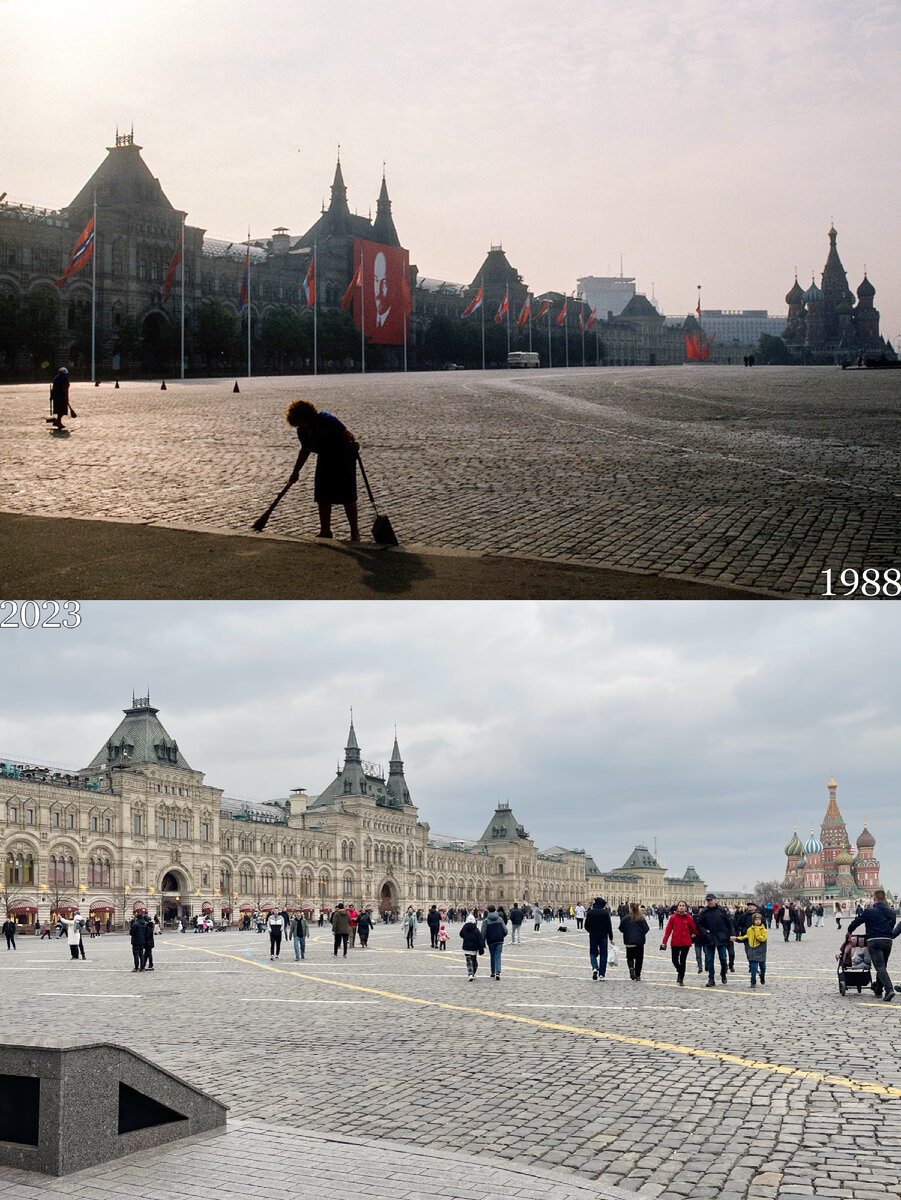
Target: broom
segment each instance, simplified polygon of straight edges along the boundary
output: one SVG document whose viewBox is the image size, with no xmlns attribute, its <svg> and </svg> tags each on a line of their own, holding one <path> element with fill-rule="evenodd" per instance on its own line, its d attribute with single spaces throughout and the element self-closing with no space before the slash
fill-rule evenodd
<svg viewBox="0 0 901 1200">
<path fill-rule="evenodd" d="M 260 532 L 264 529 L 276 507 L 287 493 L 293 485 L 294 480 L 290 478 L 288 482 L 285 486 L 278 494 L 270 505 L 265 511 L 257 520 L 253 522 L 252 527 L 255 531 Z"/>
<path fill-rule="evenodd" d="M 372 491 L 367 478 L 361 457 L 358 452 L 357 458 L 364 483 L 370 500 L 376 513 L 376 517 L 372 527 L 372 538 L 378 544 L 395 546 L 399 544 L 388 517 L 384 514 L 379 515 Z"/>
</svg>

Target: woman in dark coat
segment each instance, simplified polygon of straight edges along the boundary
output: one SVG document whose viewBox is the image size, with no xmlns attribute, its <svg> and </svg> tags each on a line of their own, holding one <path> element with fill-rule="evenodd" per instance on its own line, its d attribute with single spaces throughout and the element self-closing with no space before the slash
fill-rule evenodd
<svg viewBox="0 0 901 1200">
<path fill-rule="evenodd" d="M 68 370 L 64 367 L 60 367 L 51 384 L 51 404 L 53 417 L 47 419 L 58 429 L 64 429 L 62 418 L 70 413 L 70 407 L 68 402 L 69 388 Z"/>
<path fill-rule="evenodd" d="M 349 523 L 351 540 L 360 541 L 357 509 L 356 464 L 359 445 L 351 432 L 332 414 L 317 411 L 311 403 L 297 399 L 286 408 L 286 422 L 296 429 L 301 448 L 290 478 L 291 483 L 296 482 L 302 467 L 311 453 L 318 455 L 314 479 L 314 497 L 319 509 L 320 527 L 317 537 L 332 538 L 331 511 L 334 504 L 343 504 Z"/>
<path fill-rule="evenodd" d="M 644 954 L 644 947 L 649 927 L 638 904 L 630 903 L 628 915 L 620 921 L 619 929 L 623 937 L 631 979 L 640 981 Z"/>
</svg>

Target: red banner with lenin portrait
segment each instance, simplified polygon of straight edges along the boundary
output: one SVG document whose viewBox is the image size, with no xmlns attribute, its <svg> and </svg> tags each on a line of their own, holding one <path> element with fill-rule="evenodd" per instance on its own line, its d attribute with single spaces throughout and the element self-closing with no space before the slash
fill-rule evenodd
<svg viewBox="0 0 901 1200">
<path fill-rule="evenodd" d="M 353 317 L 355 326 L 374 344 L 399 345 L 404 344 L 404 318 L 409 316 L 411 307 L 409 285 L 409 255 L 407 250 L 355 238 L 354 243 L 354 271 L 360 270 L 360 284 L 353 291 Z"/>
</svg>

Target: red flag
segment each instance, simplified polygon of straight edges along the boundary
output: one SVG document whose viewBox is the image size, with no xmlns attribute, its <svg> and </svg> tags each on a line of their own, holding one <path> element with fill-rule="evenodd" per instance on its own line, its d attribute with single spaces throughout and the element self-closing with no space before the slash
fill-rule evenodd
<svg viewBox="0 0 901 1200">
<path fill-rule="evenodd" d="M 530 297 L 527 293 L 526 299 L 520 313 L 517 318 L 517 325 L 520 327 L 524 326 L 530 318 Z"/>
<path fill-rule="evenodd" d="M 238 311 L 241 312 L 249 297 L 249 241 L 246 251 L 244 268 L 239 293 L 239 302 Z"/>
<path fill-rule="evenodd" d="M 178 266 L 182 262 L 183 252 L 182 235 L 180 234 L 175 252 L 169 264 L 164 284 L 162 303 L 164 304 L 168 302 Z"/>
<path fill-rule="evenodd" d="M 540 310 L 536 313 L 534 320 L 538 320 L 547 313 L 549 312 L 549 302 L 546 298 L 541 304 Z"/>
<path fill-rule="evenodd" d="M 502 324 L 504 315 L 509 311 L 509 289 L 507 289 L 503 298 L 499 305 L 497 312 L 494 318 L 494 322 L 498 324 Z"/>
<path fill-rule="evenodd" d="M 94 242 L 94 220 L 93 215 L 73 248 L 66 268 L 62 276 L 54 282 L 57 287 L 61 287 L 65 280 L 82 269 L 89 260 L 93 252 Z"/>
<path fill-rule="evenodd" d="M 315 303 L 315 251 L 311 258 L 302 288 L 304 302 L 307 307 L 312 307 Z"/>
<path fill-rule="evenodd" d="M 341 301 L 341 308 L 346 311 L 350 306 L 353 300 L 354 289 L 362 286 L 362 268 L 363 264 L 361 255 L 360 262 L 356 272 L 344 294 Z"/>
<path fill-rule="evenodd" d="M 404 271 L 401 284 L 401 303 L 403 312 L 406 316 L 412 313 L 413 305 L 409 282 L 408 273 Z"/>
<path fill-rule="evenodd" d="M 595 307 L 589 315 L 586 325 L 586 331 L 590 331 L 591 328 L 596 324 L 597 320 L 597 311 Z"/>
<path fill-rule="evenodd" d="M 567 311 L 567 303 L 565 299 L 563 307 L 561 311 L 555 319 L 557 325 L 562 326 L 565 320 Z"/>
<path fill-rule="evenodd" d="M 483 298 L 482 286 L 480 286 L 475 297 L 465 309 L 461 315 L 464 317 L 470 315 L 481 307 Z"/>
</svg>

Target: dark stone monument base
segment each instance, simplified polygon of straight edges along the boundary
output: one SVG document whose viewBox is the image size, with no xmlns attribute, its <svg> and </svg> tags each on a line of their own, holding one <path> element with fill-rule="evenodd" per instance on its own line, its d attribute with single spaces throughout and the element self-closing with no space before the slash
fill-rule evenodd
<svg viewBox="0 0 901 1200">
<path fill-rule="evenodd" d="M 130 1050 L 107 1042 L 71 1047 L 35 1045 L 0 1045 L 0 1164 L 56 1175 L 68 1174 L 140 1150 L 225 1126 L 227 1107 Z"/>
</svg>

